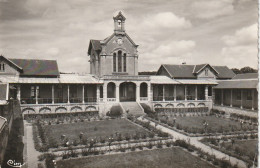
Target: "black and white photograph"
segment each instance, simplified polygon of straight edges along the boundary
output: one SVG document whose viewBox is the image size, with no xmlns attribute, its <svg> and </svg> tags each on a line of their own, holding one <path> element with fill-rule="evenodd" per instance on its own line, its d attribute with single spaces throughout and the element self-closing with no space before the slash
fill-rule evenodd
<svg viewBox="0 0 260 168">
<path fill-rule="evenodd" d="M 253 0 L 46 0 L 0 0 L 0 168 L 257 168 L 259 155 L 258 148 L 258 139 L 259 37 L 259 0 Z"/>
</svg>

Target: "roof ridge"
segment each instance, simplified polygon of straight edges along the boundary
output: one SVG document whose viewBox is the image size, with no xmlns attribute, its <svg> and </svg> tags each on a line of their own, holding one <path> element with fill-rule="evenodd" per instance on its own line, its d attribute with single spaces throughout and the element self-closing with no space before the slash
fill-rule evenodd
<svg viewBox="0 0 260 168">
<path fill-rule="evenodd" d="M 50 60 L 52 59 L 30 59 L 29 57 L 29 59 L 15 58 L 8 58 L 11 60 L 29 60 L 42 61 L 57 61 L 56 59 Z"/>
</svg>

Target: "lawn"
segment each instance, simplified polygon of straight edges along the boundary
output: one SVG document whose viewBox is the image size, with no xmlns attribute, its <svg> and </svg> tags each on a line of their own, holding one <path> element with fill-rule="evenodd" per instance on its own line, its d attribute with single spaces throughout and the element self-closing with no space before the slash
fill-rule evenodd
<svg viewBox="0 0 260 168">
<path fill-rule="evenodd" d="M 215 168 L 213 166 L 204 161 L 203 161 L 187 152 L 186 152 L 179 148 L 173 147 L 175 148 L 160 149 L 128 153 L 111 155 L 107 155 L 77 159 L 67 160 L 61 160 L 57 162 L 57 167 L 60 168 L 90 168 L 88 167 L 95 168 L 119 168 L 123 167 L 132 168 L 170 168 L 174 167 L 179 168 L 185 168 L 189 167 L 200 168 Z"/>
<path fill-rule="evenodd" d="M 254 157 L 257 150 L 257 146 L 258 140 L 235 140 L 234 144 L 232 146 L 231 142 L 223 142 L 223 144 L 221 146 L 227 150 L 232 152 L 233 153 L 237 154 L 243 157 L 245 157 L 245 159 L 250 159 L 252 162 L 254 159 Z"/>
<path fill-rule="evenodd" d="M 219 118 L 215 116 L 197 116 L 193 117 L 177 117 L 175 121 L 176 123 L 176 127 L 179 129 L 183 129 L 187 132 L 201 132 L 205 130 L 205 124 L 204 126 L 205 120 L 208 125 L 206 127 L 206 131 L 210 133 L 221 132 L 232 132 L 241 130 L 247 130 L 251 128 L 251 129 L 256 126 L 254 126 L 247 124 L 244 123 L 241 128 L 241 123 L 236 121 L 231 120 L 226 118 Z M 173 117 L 168 117 L 168 122 L 173 122 Z M 160 118 L 164 120 L 165 120 L 165 117 Z"/>
<path fill-rule="evenodd" d="M 65 135 L 69 140 L 79 139 L 79 135 L 82 131 L 84 137 L 88 138 L 88 139 L 104 137 L 103 138 L 109 137 L 112 135 L 116 135 L 114 134 L 119 133 L 122 135 L 126 135 L 126 134 L 130 135 L 138 133 L 147 133 L 149 132 L 144 129 L 134 124 L 125 119 L 115 119 L 111 120 L 94 121 L 88 122 L 81 122 L 68 124 L 46 125 L 45 128 L 46 135 L 48 138 L 51 137 L 59 142 L 61 138 L 61 135 Z"/>
</svg>

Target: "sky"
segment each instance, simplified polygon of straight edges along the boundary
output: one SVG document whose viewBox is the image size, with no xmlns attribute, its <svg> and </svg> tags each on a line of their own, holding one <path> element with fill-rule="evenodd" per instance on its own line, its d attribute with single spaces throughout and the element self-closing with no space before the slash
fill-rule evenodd
<svg viewBox="0 0 260 168">
<path fill-rule="evenodd" d="M 247 66 L 258 68 L 257 64 L 258 60 L 257 55 L 257 35 L 258 7 L 257 0 L 159 0 L 57 0 L 0 0 L 0 53 L 8 58 L 41 59 L 52 59 L 57 60 L 60 72 L 66 72 L 89 73 L 89 57 L 87 53 L 90 39 L 102 40 L 113 34 L 113 16 L 116 16 L 120 10 L 126 18 L 125 28 L 127 33 L 138 46 L 139 62 L 139 71 L 153 71 L 158 69 L 161 64 L 180 64 L 185 61 L 188 64 L 199 64 L 208 63 L 212 65 L 225 65 L 231 68 L 241 68 Z"/>
</svg>

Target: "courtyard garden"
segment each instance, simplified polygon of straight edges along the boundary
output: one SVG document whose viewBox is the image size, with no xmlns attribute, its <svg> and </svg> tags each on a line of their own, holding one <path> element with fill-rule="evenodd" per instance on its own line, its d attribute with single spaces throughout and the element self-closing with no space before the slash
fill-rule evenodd
<svg viewBox="0 0 260 168">
<path fill-rule="evenodd" d="M 36 150 L 44 152 L 48 151 L 49 149 L 57 151 L 60 150 L 65 150 L 69 147 L 77 148 L 83 148 L 87 145 L 94 144 L 99 147 L 117 143 L 121 144 L 142 142 L 162 140 L 165 140 L 170 138 L 168 134 L 154 128 L 149 125 L 149 123 L 145 123 L 139 122 L 134 119 L 133 121 L 126 119 L 120 118 L 114 119 L 108 118 L 104 119 L 100 118 L 99 120 L 83 121 L 75 122 L 67 124 L 68 123 L 55 123 L 47 124 L 43 122 L 39 121 L 35 123 L 33 127 L 34 141 Z"/>
<path fill-rule="evenodd" d="M 152 115 L 148 115 L 150 119 L 157 122 L 158 123 L 163 124 L 176 130 L 186 133 L 190 135 L 195 135 L 199 136 L 209 134 L 233 134 L 244 133 L 249 132 L 247 133 L 256 132 L 257 130 L 257 124 L 249 122 L 245 122 L 242 120 L 231 118 L 229 118 L 224 115 L 218 115 L 210 113 L 201 114 L 194 113 L 196 114 L 183 115 L 177 114 L 179 115 L 171 115 L 167 114 L 163 113 L 165 114 Z"/>
<path fill-rule="evenodd" d="M 233 136 L 217 138 L 215 137 L 205 138 L 200 141 L 226 154 L 237 158 L 244 161 L 250 165 L 252 165 L 253 161 L 257 166 L 258 152 L 258 136 L 253 134 L 249 135 L 243 135 Z"/>
<path fill-rule="evenodd" d="M 198 157 L 194 156 L 187 152 L 175 147 L 175 148 L 160 149 L 143 151 L 131 153 L 127 153 L 111 155 L 106 155 L 94 157 L 90 157 L 70 160 L 61 160 L 57 162 L 57 168 L 74 168 L 78 167 L 85 168 L 89 167 L 94 168 L 112 168 L 119 167 L 138 168 L 142 168 L 146 167 L 153 168 L 167 168 L 171 167 L 186 168 L 191 166 L 195 167 L 206 168 L 213 168 L 214 166 L 209 164 L 205 161 L 200 160 Z"/>
</svg>

